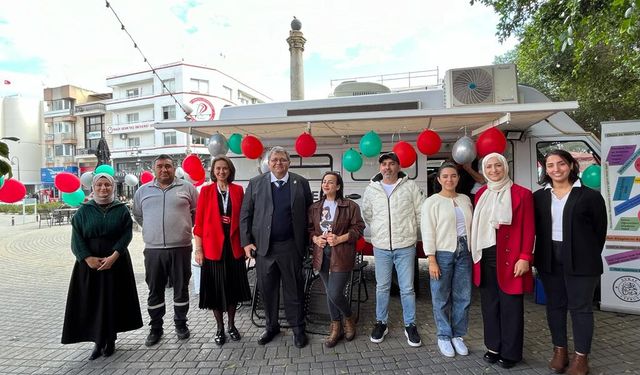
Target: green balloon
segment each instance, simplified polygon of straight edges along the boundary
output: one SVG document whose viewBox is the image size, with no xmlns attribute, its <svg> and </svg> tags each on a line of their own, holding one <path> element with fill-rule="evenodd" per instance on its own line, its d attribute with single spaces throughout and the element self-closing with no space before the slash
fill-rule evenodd
<svg viewBox="0 0 640 375">
<path fill-rule="evenodd" d="M 594 164 L 586 168 L 583 172 L 581 178 L 583 184 L 588 187 L 594 189 L 599 189 L 601 185 L 601 166 Z"/>
<path fill-rule="evenodd" d="M 382 148 L 382 142 L 378 134 L 373 131 L 370 131 L 364 135 L 361 139 L 359 144 L 362 154 L 367 157 L 371 157 L 376 156 L 381 152 Z"/>
<path fill-rule="evenodd" d="M 236 154 L 242 154 L 241 141 L 242 143 L 242 135 L 237 133 L 233 133 L 230 137 L 228 141 L 229 148 Z"/>
<path fill-rule="evenodd" d="M 62 193 L 62 198 L 63 202 L 64 202 L 70 206 L 76 207 L 82 204 L 85 198 L 85 194 L 81 187 L 77 191 L 70 193 Z"/>
<path fill-rule="evenodd" d="M 351 148 L 344 153 L 343 158 L 343 168 L 350 172 L 355 172 L 359 170 L 362 166 L 363 162 L 362 158 L 359 152 Z"/>
<path fill-rule="evenodd" d="M 0 190 L 4 184 L 4 176 L 0 176 Z"/>
<path fill-rule="evenodd" d="M 104 165 L 101 165 L 96 168 L 94 173 L 96 174 L 103 173 L 109 174 L 110 176 L 114 176 L 115 174 L 115 172 L 112 166 L 107 164 L 102 164 Z"/>
</svg>

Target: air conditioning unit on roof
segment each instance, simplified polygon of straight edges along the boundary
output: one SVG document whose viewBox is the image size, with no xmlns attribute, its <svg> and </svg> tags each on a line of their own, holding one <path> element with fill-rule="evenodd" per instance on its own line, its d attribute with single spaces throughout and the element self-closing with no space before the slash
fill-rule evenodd
<svg viewBox="0 0 640 375">
<path fill-rule="evenodd" d="M 444 88 L 445 106 L 448 108 L 467 106 L 490 105 L 499 104 L 514 104 L 518 103 L 518 97 L 516 67 L 513 63 L 496 65 L 466 68 L 448 70 L 445 75 Z"/>
</svg>

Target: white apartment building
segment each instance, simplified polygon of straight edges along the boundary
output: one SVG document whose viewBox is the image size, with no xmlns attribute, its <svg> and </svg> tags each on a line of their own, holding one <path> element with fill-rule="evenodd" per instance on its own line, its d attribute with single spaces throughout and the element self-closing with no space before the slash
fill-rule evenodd
<svg viewBox="0 0 640 375">
<path fill-rule="evenodd" d="M 110 147 L 112 163 L 120 180 L 129 172 L 138 175 L 144 170 L 152 170 L 152 160 L 159 154 L 170 154 L 180 162 L 186 155 L 187 148 L 194 153 L 208 155 L 207 139 L 171 130 L 155 130 L 153 124 L 157 122 L 183 121 L 186 115 L 167 91 L 172 92 L 179 103 L 187 103 L 193 110 L 192 119 L 196 121 L 217 119 L 221 109 L 226 106 L 271 102 L 270 98 L 236 79 L 216 69 L 182 62 L 178 62 L 158 67 L 155 71 L 160 79 L 149 70 L 107 77 L 107 85 L 113 89 L 113 98 L 107 102 L 106 108 L 111 117 L 106 126 L 106 138 Z"/>
</svg>

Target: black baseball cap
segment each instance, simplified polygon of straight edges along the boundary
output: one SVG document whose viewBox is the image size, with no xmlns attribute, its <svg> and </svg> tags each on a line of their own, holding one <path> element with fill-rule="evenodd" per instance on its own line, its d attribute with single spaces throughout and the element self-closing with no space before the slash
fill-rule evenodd
<svg viewBox="0 0 640 375">
<path fill-rule="evenodd" d="M 378 162 L 381 163 L 385 160 L 390 159 L 394 161 L 399 164 L 400 162 L 398 156 L 393 152 L 389 152 L 383 154 L 379 157 Z"/>
</svg>

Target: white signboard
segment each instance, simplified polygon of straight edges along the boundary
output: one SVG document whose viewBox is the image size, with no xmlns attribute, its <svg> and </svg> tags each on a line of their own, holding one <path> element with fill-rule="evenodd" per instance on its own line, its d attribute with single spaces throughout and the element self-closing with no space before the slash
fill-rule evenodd
<svg viewBox="0 0 640 375">
<path fill-rule="evenodd" d="M 607 239 L 603 253 L 604 272 L 601 278 L 601 310 L 640 314 L 640 120 L 602 123 L 602 177 L 601 192 L 606 200 L 609 226 L 607 233 Z"/>
<path fill-rule="evenodd" d="M 136 132 L 140 131 L 149 130 L 153 129 L 152 122 L 138 122 L 140 123 L 125 124 L 115 125 L 111 125 L 107 127 L 107 132 L 110 134 L 116 134 Z"/>
<path fill-rule="evenodd" d="M 87 133 L 86 136 L 87 139 L 100 139 L 101 137 L 101 131 L 92 131 Z"/>
</svg>

